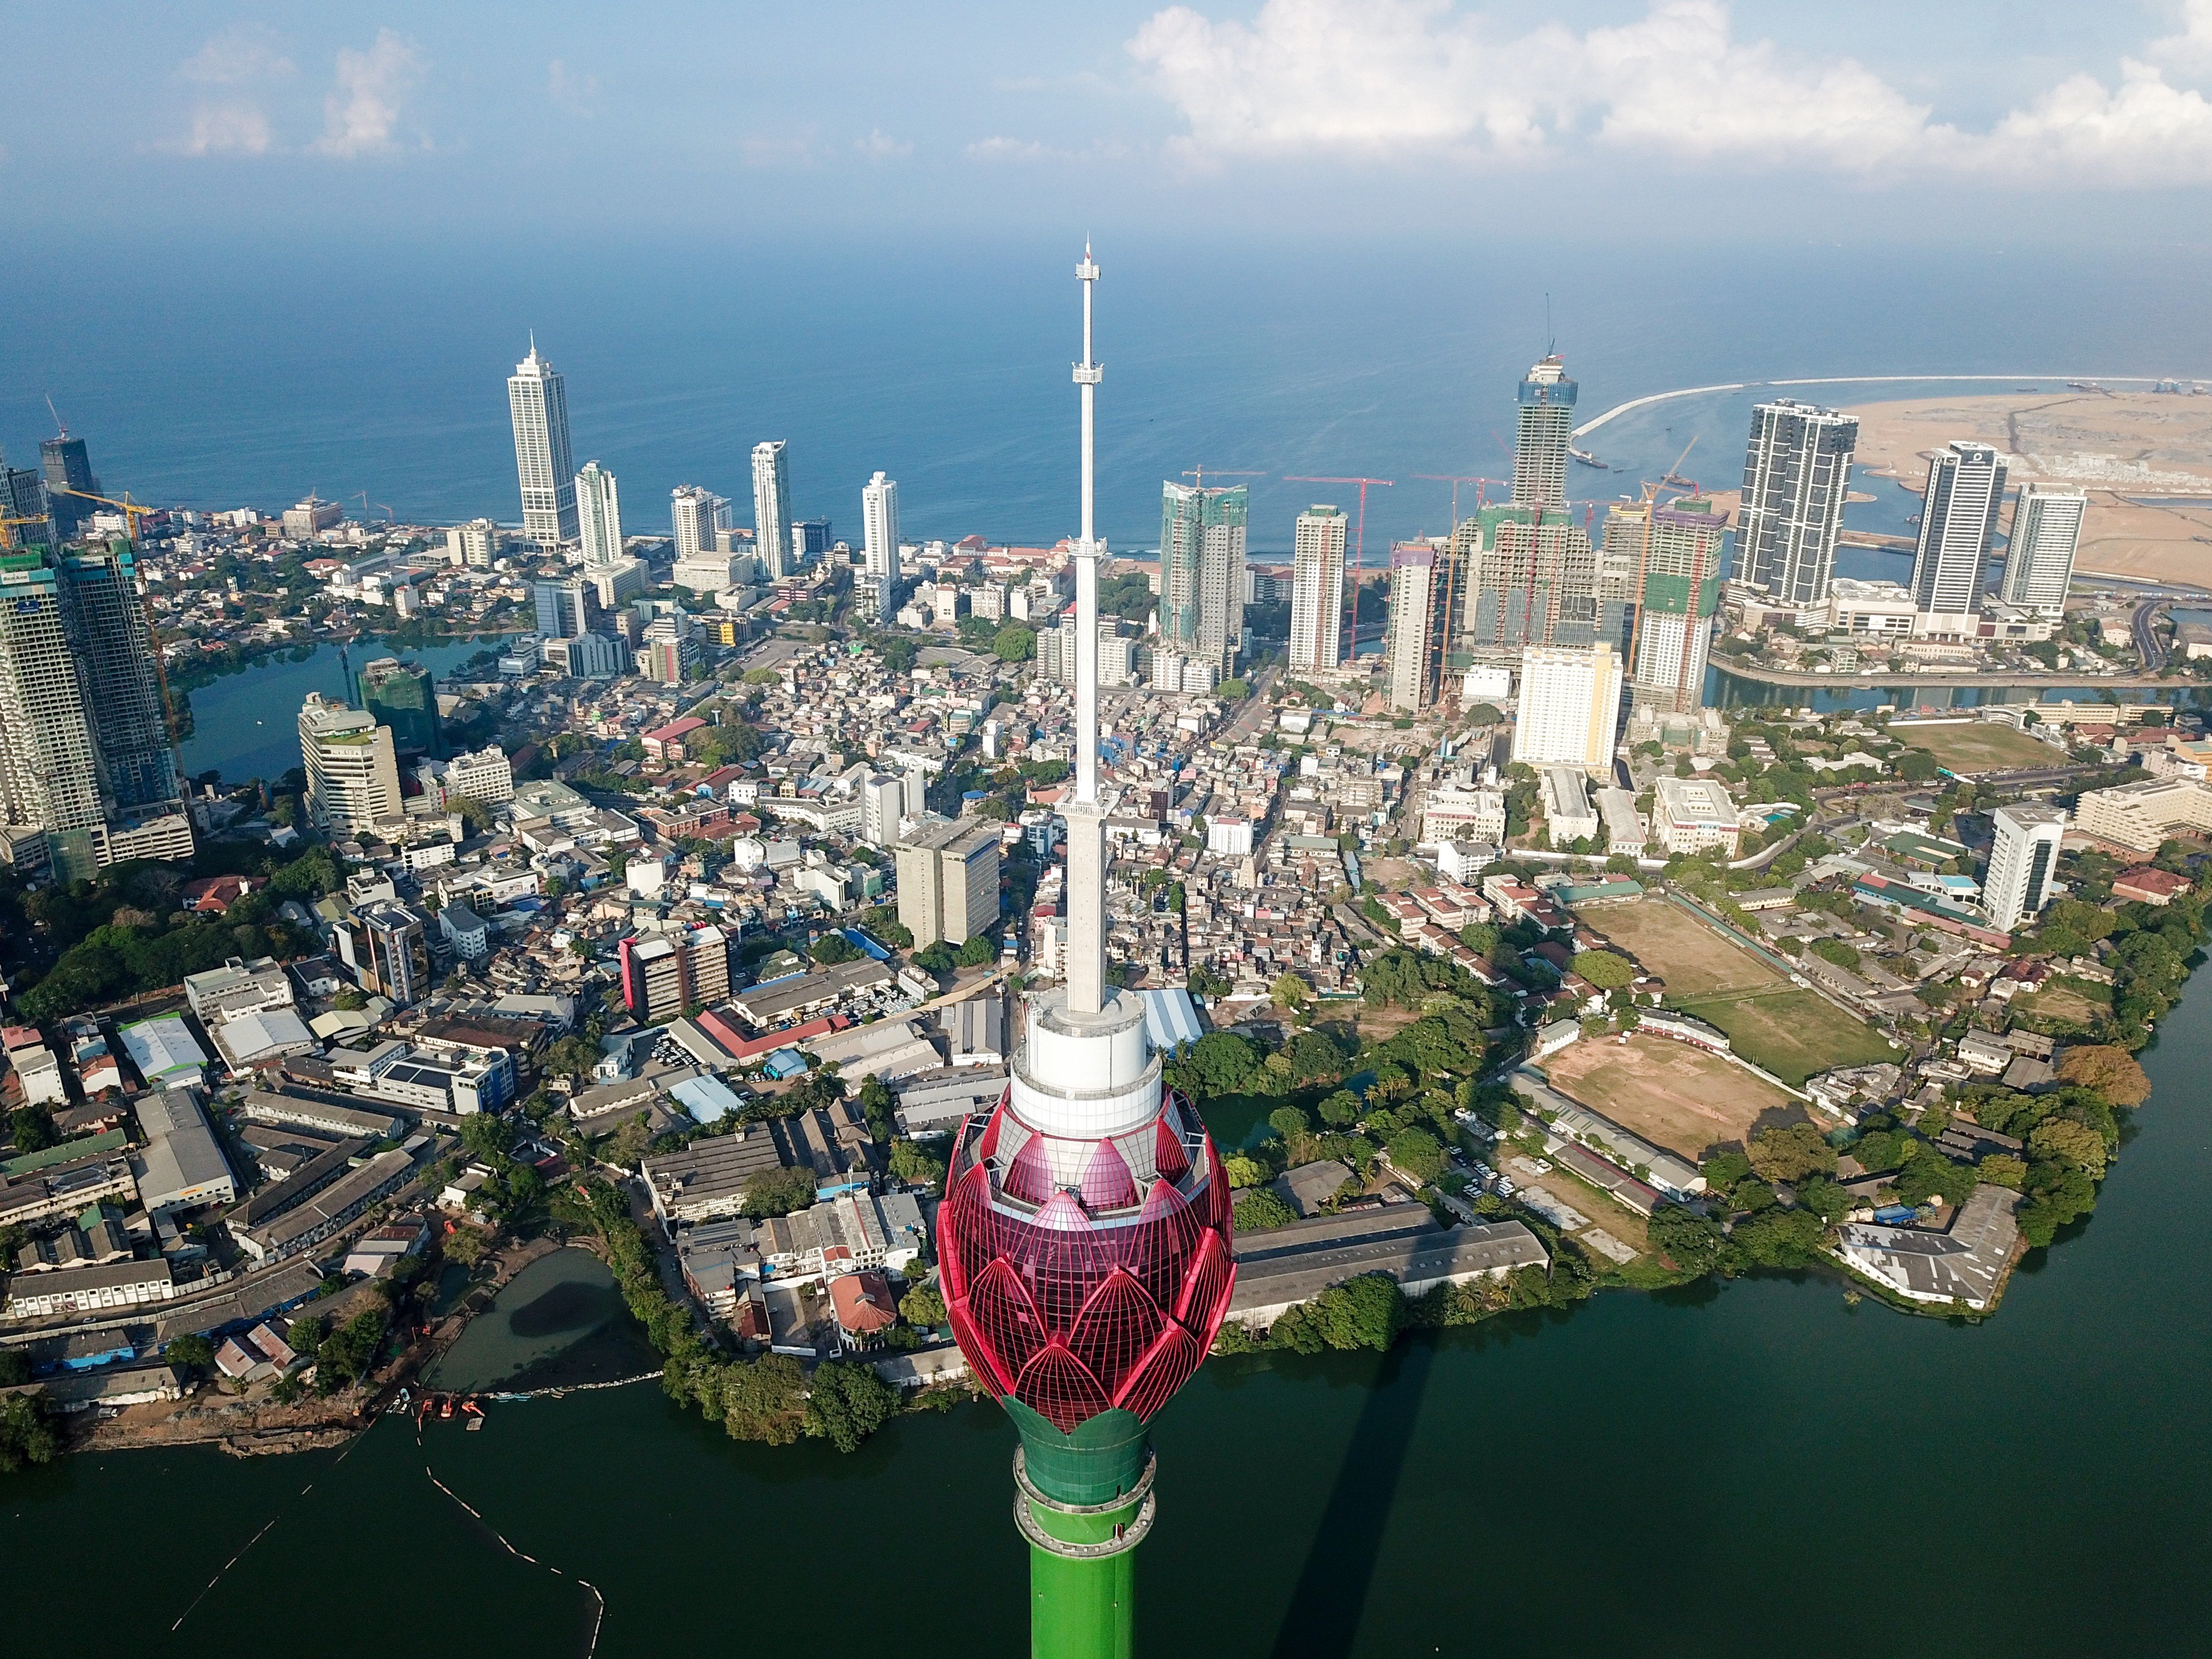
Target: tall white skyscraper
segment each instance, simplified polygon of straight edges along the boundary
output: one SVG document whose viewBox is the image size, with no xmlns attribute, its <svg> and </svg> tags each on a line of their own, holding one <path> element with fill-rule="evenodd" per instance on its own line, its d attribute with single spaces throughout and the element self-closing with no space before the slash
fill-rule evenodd
<svg viewBox="0 0 2212 1659">
<path fill-rule="evenodd" d="M 1296 520 L 1288 664 L 1292 670 L 1330 669 L 1337 666 L 1341 655 L 1347 520 L 1342 511 L 1334 505 L 1314 505 Z"/>
<path fill-rule="evenodd" d="M 575 495 L 584 562 L 588 568 L 599 569 L 619 562 L 624 557 L 617 477 L 596 459 L 587 462 L 575 477 Z"/>
<path fill-rule="evenodd" d="M 2007 470 L 1996 450 L 1982 444 L 1954 441 L 1931 462 L 1923 503 L 1911 586 L 1916 606 L 1920 613 L 1954 616 L 1972 612 L 1981 595 L 1982 568 L 1993 540 L 2004 495 Z"/>
<path fill-rule="evenodd" d="M 1735 561 L 1736 577 L 1785 604 L 1818 605 L 1828 593 L 1858 429 L 1856 418 L 1794 399 L 1782 398 L 1754 405 L 1747 453 Z"/>
<path fill-rule="evenodd" d="M 1511 759 L 1531 766 L 1565 765 L 1577 767 L 1591 776 L 1604 776 L 1611 771 L 1623 676 L 1620 657 L 1608 643 L 1583 647 L 1533 646 L 1524 648 Z"/>
<path fill-rule="evenodd" d="M 900 579 L 900 531 L 896 483 L 878 470 L 863 489 L 864 577 L 874 592 L 876 604 L 881 608 Z"/>
<path fill-rule="evenodd" d="M 757 550 L 770 580 L 780 580 L 792 569 L 792 517 L 786 440 L 758 442 L 751 452 Z"/>
<path fill-rule="evenodd" d="M 2021 486 L 2015 503 L 2000 596 L 2008 604 L 2054 617 L 2063 613 L 2086 511 L 2086 492 L 2079 489 L 2031 481 Z"/>
<path fill-rule="evenodd" d="M 533 337 L 529 355 L 509 380 L 510 405 L 523 511 L 523 535 L 548 550 L 575 543 L 580 534 L 564 380 L 536 350 Z"/>
<path fill-rule="evenodd" d="M 672 525 L 676 557 L 678 561 L 717 551 L 717 527 L 719 515 L 726 505 L 721 499 L 700 486 L 682 485 L 672 490 Z"/>
<path fill-rule="evenodd" d="M 1993 814 L 1993 842 L 1984 886 L 1984 902 L 1995 927 L 2009 933 L 2025 919 L 2039 914 L 2051 896 L 2051 878 L 2057 860 L 2067 823 L 2066 813 L 2059 810 L 2018 804 L 1999 806 Z"/>
<path fill-rule="evenodd" d="M 1553 354 L 1534 366 L 1520 384 L 1513 501 L 1522 506 L 1565 506 L 1566 465 L 1577 384 L 1565 376 L 1562 357 Z"/>
</svg>

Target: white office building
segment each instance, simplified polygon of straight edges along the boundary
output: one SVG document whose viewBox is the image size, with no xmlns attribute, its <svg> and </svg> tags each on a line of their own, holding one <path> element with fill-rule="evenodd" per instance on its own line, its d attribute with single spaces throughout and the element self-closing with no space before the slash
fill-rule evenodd
<svg viewBox="0 0 2212 1659">
<path fill-rule="evenodd" d="M 1932 460 L 1925 491 L 1911 585 L 1916 608 L 1923 615 L 1960 618 L 1974 611 L 1981 595 L 1982 569 L 1994 538 L 2004 495 L 2007 470 L 1997 451 L 1985 445 L 1955 441 Z"/>
<path fill-rule="evenodd" d="M 467 568 L 489 568 L 503 550 L 504 539 L 498 526 L 489 518 L 481 518 L 447 529 L 448 558 L 453 564 Z"/>
<path fill-rule="evenodd" d="M 307 805 L 315 824 L 349 837 L 370 834 L 380 823 L 402 818 L 404 809 L 392 732 L 368 713 L 324 699 L 319 693 L 309 692 L 298 718 L 300 744 L 307 781 Z"/>
<path fill-rule="evenodd" d="M 2016 804 L 1997 807 L 1993 815 L 1993 844 L 1984 884 L 1983 902 L 1995 927 L 2008 933 L 2039 913 L 2051 897 L 2051 879 L 2068 823 L 2064 811 L 2055 809 Z"/>
<path fill-rule="evenodd" d="M 532 339 L 529 355 L 509 380 L 510 407 L 523 511 L 523 534 L 544 549 L 550 550 L 577 542 L 579 525 L 564 380 L 537 351 Z"/>
<path fill-rule="evenodd" d="M 878 470 L 863 489 L 864 575 L 880 611 L 901 578 L 897 483 Z"/>
<path fill-rule="evenodd" d="M 1537 768 L 1556 765 L 1573 766 L 1595 777 L 1610 773 L 1624 678 L 1620 655 L 1607 643 L 1587 647 L 1528 647 L 1523 650 L 1521 686 L 1514 729 L 1511 759 Z"/>
<path fill-rule="evenodd" d="M 1341 658 L 1347 522 L 1340 508 L 1329 505 L 1314 505 L 1296 520 L 1288 665 L 1293 671 L 1335 668 Z"/>
<path fill-rule="evenodd" d="M 678 562 L 717 552 L 717 527 L 720 512 L 726 505 L 722 498 L 697 485 L 679 485 L 672 491 L 672 524 L 675 556 Z"/>
<path fill-rule="evenodd" d="M 575 497 L 584 562 L 587 569 L 597 571 L 621 563 L 624 557 L 617 477 L 596 459 L 587 462 L 575 477 Z"/>
<path fill-rule="evenodd" d="M 447 800 L 466 797 L 490 806 L 513 799 L 514 790 L 510 757 L 495 744 L 488 744 L 482 750 L 458 754 L 447 763 L 442 784 Z"/>
<path fill-rule="evenodd" d="M 755 514 L 755 546 L 770 580 L 780 580 L 793 569 L 793 526 L 786 440 L 758 442 L 751 452 Z"/>
<path fill-rule="evenodd" d="M 2030 481 L 2021 486 L 2014 507 L 2001 590 L 2003 602 L 2050 617 L 2063 614 L 2087 507 L 2087 493 L 2080 489 Z"/>
<path fill-rule="evenodd" d="M 1828 595 L 1858 430 L 1857 420 L 1841 412 L 1785 398 L 1754 405 L 1744 471 L 1735 564 L 1739 578 L 1780 603 L 1801 605 L 1817 605 Z"/>
</svg>

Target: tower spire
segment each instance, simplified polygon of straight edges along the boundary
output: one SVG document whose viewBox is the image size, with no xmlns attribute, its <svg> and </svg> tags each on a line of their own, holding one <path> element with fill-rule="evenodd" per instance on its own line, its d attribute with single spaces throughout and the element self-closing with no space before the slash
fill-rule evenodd
<svg viewBox="0 0 2212 1659">
<path fill-rule="evenodd" d="M 1096 536 L 1094 474 L 1096 392 L 1103 368 L 1093 360 L 1093 292 L 1099 273 L 1087 240 L 1084 258 L 1075 271 L 1083 290 L 1083 361 L 1073 366 L 1073 380 L 1080 390 L 1080 537 L 1074 548 L 1076 585 L 1076 666 L 1073 720 L 1076 754 L 1074 799 L 1068 811 L 1068 946 L 1066 980 L 1067 1006 L 1076 1013 L 1097 1013 L 1105 1006 L 1104 963 L 1105 862 L 1103 818 L 1098 795 L 1098 560 L 1104 545 Z"/>
</svg>

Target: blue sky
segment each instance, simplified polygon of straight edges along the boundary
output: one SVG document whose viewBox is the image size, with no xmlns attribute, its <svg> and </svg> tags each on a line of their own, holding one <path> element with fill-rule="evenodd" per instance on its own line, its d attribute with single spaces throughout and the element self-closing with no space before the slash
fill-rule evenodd
<svg viewBox="0 0 2212 1659">
<path fill-rule="evenodd" d="M 733 246 L 800 263 L 823 246 L 848 255 L 872 239 L 1123 231 L 1298 234 L 1318 219 L 1359 233 L 1494 237 L 1504 225 L 1611 223 L 1655 236 L 1962 238 L 2148 227 L 2198 233 L 2212 163 L 2212 0 L 2091 5 L 1863 0 L 1840 6 L 1713 1 L 1199 0 L 1194 5 L 605 5 L 90 3 L 33 8 L 12 0 L 16 68 L 0 122 L 0 183 L 53 205 L 49 234 L 64 243 L 131 225 L 152 233 L 299 234 L 370 244 L 477 234 L 507 245 L 635 246 L 654 260 Z"/>
</svg>

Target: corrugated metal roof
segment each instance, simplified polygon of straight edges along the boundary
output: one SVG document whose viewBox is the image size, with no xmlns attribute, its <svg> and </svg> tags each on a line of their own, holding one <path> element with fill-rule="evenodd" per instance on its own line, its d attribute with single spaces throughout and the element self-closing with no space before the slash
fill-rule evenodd
<svg viewBox="0 0 2212 1659">
<path fill-rule="evenodd" d="M 1145 1006 L 1148 1034 L 1157 1049 L 1172 1050 L 1184 1043 L 1194 1042 L 1204 1034 L 1204 1027 L 1188 991 L 1180 988 L 1139 990 Z"/>
</svg>

